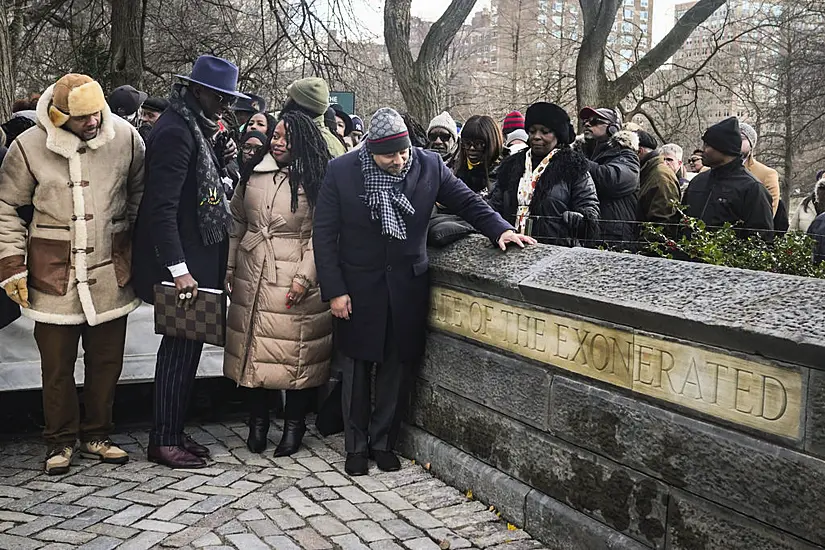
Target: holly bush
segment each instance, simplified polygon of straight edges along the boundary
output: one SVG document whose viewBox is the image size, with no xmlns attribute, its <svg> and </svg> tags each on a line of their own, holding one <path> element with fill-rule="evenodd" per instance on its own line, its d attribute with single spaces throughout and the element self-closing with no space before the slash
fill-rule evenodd
<svg viewBox="0 0 825 550">
<path fill-rule="evenodd" d="M 727 223 L 721 228 L 710 228 L 701 220 L 686 216 L 681 212 L 682 218 L 677 232 L 674 226 L 664 226 L 653 223 L 643 223 L 642 234 L 645 245 L 640 253 L 674 259 L 689 260 L 730 267 L 825 279 L 825 262 L 817 266 L 813 261 L 814 240 L 806 234 L 793 232 L 782 235 L 777 234 L 772 241 L 767 241 L 756 233 L 746 234 L 742 228 Z"/>
</svg>

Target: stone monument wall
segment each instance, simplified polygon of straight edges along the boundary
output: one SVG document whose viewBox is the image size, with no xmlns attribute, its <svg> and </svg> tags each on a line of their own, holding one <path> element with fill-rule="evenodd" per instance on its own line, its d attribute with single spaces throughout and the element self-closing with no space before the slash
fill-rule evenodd
<svg viewBox="0 0 825 550">
<path fill-rule="evenodd" d="M 403 442 L 403 451 L 422 462 L 429 462 L 434 472 L 502 511 L 502 515 L 554 548 L 573 549 L 781 550 L 822 548 L 825 543 L 825 437 L 825 281 L 588 250 L 539 246 L 502 254 L 478 236 L 431 253 L 432 292 L 429 340 Z"/>
</svg>

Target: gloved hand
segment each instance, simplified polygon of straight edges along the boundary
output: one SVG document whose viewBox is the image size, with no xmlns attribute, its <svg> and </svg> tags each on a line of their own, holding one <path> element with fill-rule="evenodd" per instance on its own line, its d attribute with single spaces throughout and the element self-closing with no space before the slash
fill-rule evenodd
<svg viewBox="0 0 825 550">
<path fill-rule="evenodd" d="M 562 219 L 564 222 L 570 229 L 575 230 L 577 229 L 580 223 L 584 218 L 583 214 L 573 211 L 565 211 L 562 215 Z"/>
<path fill-rule="evenodd" d="M 27 277 L 22 277 L 24 278 L 17 279 L 10 282 L 5 286 L 5 290 L 10 299 L 25 309 L 30 307 L 28 300 L 29 294 L 27 284 Z"/>
</svg>

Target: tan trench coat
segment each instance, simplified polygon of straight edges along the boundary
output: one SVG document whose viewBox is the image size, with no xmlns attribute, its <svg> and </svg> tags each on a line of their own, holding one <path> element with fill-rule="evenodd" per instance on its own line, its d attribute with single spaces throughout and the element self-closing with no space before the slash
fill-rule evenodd
<svg viewBox="0 0 825 550">
<path fill-rule="evenodd" d="M 290 212 L 291 195 L 287 173 L 279 170 L 273 158 L 269 155 L 258 165 L 246 186 L 237 190 L 231 202 L 231 209 L 235 222 L 230 238 L 229 268 L 235 277 L 228 315 L 224 367 L 225 375 L 245 387 L 263 387 L 273 389 L 302 389 L 320 386 L 328 381 L 332 346 L 332 316 L 328 304 L 322 302 L 317 282 L 312 241 L 312 211 L 301 188 L 297 212 Z M 293 280 L 310 287 L 304 299 L 290 309 L 286 309 L 286 297 Z"/>
<path fill-rule="evenodd" d="M 143 192 L 144 144 L 134 127 L 104 107 L 99 135 L 86 143 L 67 130 L 54 126 L 47 113 L 53 90 L 53 85 L 44 92 L 37 105 L 38 125 L 21 134 L 12 144 L 0 170 L 0 285 L 27 276 L 31 308 L 21 310 L 23 315 L 37 322 L 59 325 L 98 325 L 127 315 L 141 304 L 130 285 L 132 260 L 131 233 Z M 33 220 L 27 231 L 15 209 L 30 204 L 34 206 Z"/>
</svg>

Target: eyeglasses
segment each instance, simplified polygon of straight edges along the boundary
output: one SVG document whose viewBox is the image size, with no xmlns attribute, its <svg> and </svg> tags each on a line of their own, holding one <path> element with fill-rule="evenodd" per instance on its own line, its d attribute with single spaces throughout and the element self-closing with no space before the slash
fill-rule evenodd
<svg viewBox="0 0 825 550">
<path fill-rule="evenodd" d="M 248 145 L 243 145 L 241 148 L 242 152 L 250 154 L 255 154 L 260 151 L 263 147 L 264 146 Z"/>
<path fill-rule="evenodd" d="M 452 135 L 447 132 L 440 133 L 442 132 L 433 132 L 428 135 L 428 139 L 433 143 L 440 139 L 442 143 L 446 143 L 452 139 Z"/>
<path fill-rule="evenodd" d="M 462 142 L 464 146 L 468 149 L 483 150 L 486 148 L 486 142 L 482 140 L 470 140 Z"/>
<path fill-rule="evenodd" d="M 689 158 L 688 161 L 689 163 L 694 164 L 701 161 L 702 159 L 699 157 L 691 157 L 693 158 Z"/>
<path fill-rule="evenodd" d="M 602 119 L 596 118 L 592 118 L 585 121 L 584 124 L 591 127 L 608 124 L 608 121 Z"/>
</svg>

